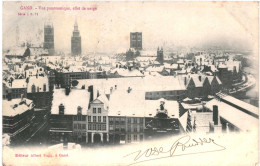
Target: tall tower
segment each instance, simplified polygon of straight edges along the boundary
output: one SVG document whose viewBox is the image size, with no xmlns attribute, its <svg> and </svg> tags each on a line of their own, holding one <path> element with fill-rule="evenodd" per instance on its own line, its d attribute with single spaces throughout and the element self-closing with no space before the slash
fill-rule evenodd
<svg viewBox="0 0 260 166">
<path fill-rule="evenodd" d="M 49 53 L 49 55 L 54 55 L 54 28 L 52 23 L 48 22 L 44 24 L 44 48 L 47 49 L 48 49 Z"/>
<path fill-rule="evenodd" d="M 162 47 L 160 50 L 158 46 L 157 53 L 157 59 L 156 60 L 162 64 L 164 62 L 164 58 L 163 49 Z"/>
<path fill-rule="evenodd" d="M 81 38 L 80 33 L 78 29 L 78 26 L 77 21 L 75 21 L 73 35 L 72 33 L 71 42 L 71 54 L 72 56 L 81 55 Z"/>
<path fill-rule="evenodd" d="M 136 50 L 142 50 L 142 32 L 131 32 L 130 35 L 130 48 L 134 48 Z"/>
</svg>

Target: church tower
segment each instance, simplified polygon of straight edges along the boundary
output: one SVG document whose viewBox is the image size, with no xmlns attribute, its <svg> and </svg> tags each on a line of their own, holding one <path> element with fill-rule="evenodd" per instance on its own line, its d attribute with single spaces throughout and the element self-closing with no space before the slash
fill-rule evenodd
<svg viewBox="0 0 260 166">
<path fill-rule="evenodd" d="M 75 21 L 73 35 L 72 33 L 71 42 L 71 54 L 72 56 L 81 55 L 81 38 L 80 33 L 78 29 L 78 26 L 77 21 Z"/>
<path fill-rule="evenodd" d="M 48 49 L 49 53 L 49 55 L 54 55 L 54 28 L 52 23 L 48 22 L 47 21 L 44 25 L 44 48 L 47 49 Z"/>
</svg>

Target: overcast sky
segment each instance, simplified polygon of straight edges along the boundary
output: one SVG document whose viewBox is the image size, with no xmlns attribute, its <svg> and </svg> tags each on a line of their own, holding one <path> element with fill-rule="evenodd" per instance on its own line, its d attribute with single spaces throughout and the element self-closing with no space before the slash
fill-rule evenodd
<svg viewBox="0 0 260 166">
<path fill-rule="evenodd" d="M 18 24 L 20 32 L 20 39 L 23 41 L 35 39 L 36 34 L 43 30 L 44 22 L 49 19 L 52 20 L 55 30 L 55 49 L 70 51 L 71 39 L 75 17 L 77 20 L 82 40 L 82 51 L 112 52 L 129 49 L 129 33 L 137 31 L 143 32 L 143 47 L 149 50 L 154 50 L 159 46 L 163 46 L 167 49 L 173 46 L 197 46 L 215 44 L 229 45 L 235 48 L 239 48 L 251 46 L 256 49 L 258 42 L 258 6 L 257 2 L 216 2 L 154 2 L 3 2 L 3 48 L 7 48 L 13 45 L 16 37 L 15 29 Z M 21 5 L 32 5 L 34 8 L 40 6 L 51 7 L 49 6 L 66 7 L 72 7 L 76 6 L 83 7 L 97 7 L 97 11 L 56 11 L 20 10 Z M 39 16 L 18 16 L 18 12 L 34 13 L 37 12 Z M 43 43 L 43 32 L 40 40 L 36 42 Z"/>
</svg>

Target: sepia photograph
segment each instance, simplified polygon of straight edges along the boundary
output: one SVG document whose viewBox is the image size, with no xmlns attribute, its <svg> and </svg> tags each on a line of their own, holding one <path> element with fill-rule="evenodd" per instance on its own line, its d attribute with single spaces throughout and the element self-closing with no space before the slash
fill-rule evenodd
<svg viewBox="0 0 260 166">
<path fill-rule="evenodd" d="M 259 57 L 259 2 L 213 2 L 125 1 L 116 2 L 70 1 L 3 1 L 2 6 L 2 164 L 10 166 L 26 166 L 93 165 L 97 166 L 164 165 L 193 165 L 226 166 L 241 165 L 252 166 L 259 164 Z"/>
</svg>

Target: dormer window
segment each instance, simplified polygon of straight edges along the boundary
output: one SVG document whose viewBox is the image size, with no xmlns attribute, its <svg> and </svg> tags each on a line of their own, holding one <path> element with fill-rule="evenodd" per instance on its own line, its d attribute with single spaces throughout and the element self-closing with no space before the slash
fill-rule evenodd
<svg viewBox="0 0 260 166">
<path fill-rule="evenodd" d="M 35 85 L 32 85 L 31 89 L 32 93 L 35 93 L 36 89 Z"/>
<path fill-rule="evenodd" d="M 80 115 L 82 114 L 82 107 L 78 106 L 77 109 L 77 114 Z"/>
</svg>

